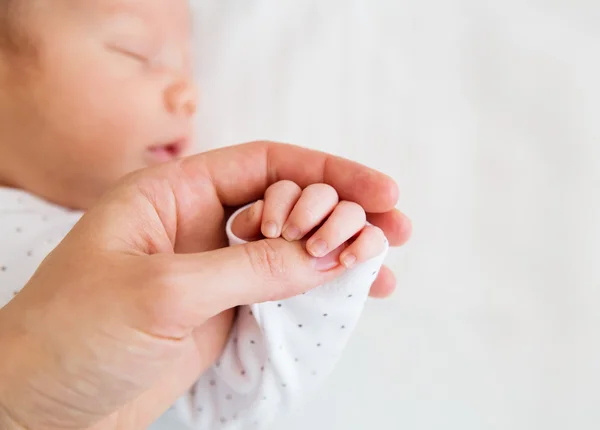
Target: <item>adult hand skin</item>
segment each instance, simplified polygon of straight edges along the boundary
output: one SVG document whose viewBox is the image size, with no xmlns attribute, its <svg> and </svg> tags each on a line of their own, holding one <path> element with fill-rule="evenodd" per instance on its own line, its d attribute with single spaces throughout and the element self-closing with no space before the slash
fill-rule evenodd
<svg viewBox="0 0 600 430">
<path fill-rule="evenodd" d="M 289 243 L 282 239 L 260 241 L 225 249 L 224 220 L 227 207 L 236 207 L 260 198 L 271 183 L 287 178 L 303 187 L 320 181 L 334 186 L 342 199 L 356 201 L 369 213 L 369 221 L 383 229 L 392 246 L 402 245 L 410 235 L 410 221 L 394 208 L 398 195 L 397 186 L 391 178 L 353 162 L 318 152 L 282 144 L 258 142 L 213 151 L 130 175 L 87 212 L 60 245 L 47 258 L 19 295 L 0 311 L 0 428 L 45 430 L 82 429 L 142 429 L 153 423 L 217 358 L 227 338 L 236 306 L 292 297 L 330 280 L 343 273 L 343 266 L 330 267 L 333 255 L 320 260 L 310 257 L 299 243 Z M 390 294 L 396 282 L 388 268 L 383 270 L 373 286 L 371 295 L 381 297 Z"/>
</svg>

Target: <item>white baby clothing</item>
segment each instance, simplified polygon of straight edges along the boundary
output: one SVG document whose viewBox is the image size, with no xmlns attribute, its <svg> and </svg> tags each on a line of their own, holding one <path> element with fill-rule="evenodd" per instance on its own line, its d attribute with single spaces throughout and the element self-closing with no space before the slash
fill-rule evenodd
<svg viewBox="0 0 600 430">
<path fill-rule="evenodd" d="M 82 216 L 82 212 L 73 212 L 49 203 L 23 191 L 0 187 L 0 307 L 5 306 L 23 287 L 29 280 L 40 264 L 52 250 L 56 247 Z"/>
<path fill-rule="evenodd" d="M 299 296 L 277 302 L 269 302 L 240 307 L 229 340 L 221 357 L 173 407 L 184 424 L 193 429 L 216 430 L 266 429 L 278 415 L 288 410 L 312 392 L 334 368 L 360 316 L 371 285 L 378 273 L 388 248 L 386 242 L 386 249 L 381 255 L 346 272 L 335 280 Z M 9 302 L 28 281 L 45 257 L 71 229 L 83 214 L 48 203 L 22 191 L 0 187 L 0 308 Z M 227 222 L 227 233 L 231 247 L 244 243 L 231 232 L 232 220 L 245 208 L 241 208 Z"/>
<path fill-rule="evenodd" d="M 335 280 L 299 296 L 277 302 L 269 302 L 240 307 L 232 333 L 221 359 L 201 377 L 189 394 L 177 402 L 176 409 L 191 428 L 201 430 L 223 429 L 230 430 L 263 429 L 269 426 L 277 415 L 291 408 L 308 395 L 331 373 L 345 346 L 360 316 L 372 284 L 378 274 L 388 247 L 386 242 L 386 249 L 381 255 L 346 272 Z M 245 243 L 232 233 L 231 226 L 234 219 L 249 205 L 235 212 L 227 222 L 227 233 L 230 245 L 234 246 Z"/>
</svg>

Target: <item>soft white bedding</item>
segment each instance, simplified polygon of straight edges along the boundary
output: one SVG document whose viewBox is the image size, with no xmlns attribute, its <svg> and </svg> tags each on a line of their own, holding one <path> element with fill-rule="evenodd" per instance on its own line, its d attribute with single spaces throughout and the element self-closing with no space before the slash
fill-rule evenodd
<svg viewBox="0 0 600 430">
<path fill-rule="evenodd" d="M 278 430 L 440 429 L 582 430 L 600 428 L 599 388 L 600 322 L 600 226 L 600 3 L 595 0 L 250 0 L 195 0 L 197 13 L 198 71 L 202 90 L 202 105 L 198 123 L 200 140 L 205 148 L 262 138 L 288 141 L 338 153 L 366 162 L 395 176 L 403 189 L 401 205 L 414 219 L 415 235 L 406 259 L 390 258 L 400 277 L 399 293 L 389 301 L 371 302 L 342 363 L 322 392 L 293 417 L 282 419 Z"/>
</svg>

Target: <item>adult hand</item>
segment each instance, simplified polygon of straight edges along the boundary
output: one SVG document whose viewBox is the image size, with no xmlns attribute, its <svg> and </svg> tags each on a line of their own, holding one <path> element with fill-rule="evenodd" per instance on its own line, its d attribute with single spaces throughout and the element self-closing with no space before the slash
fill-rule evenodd
<svg viewBox="0 0 600 430">
<path fill-rule="evenodd" d="M 384 230 L 393 246 L 406 240 L 411 228 L 406 218 L 394 209 L 398 191 L 392 179 L 353 162 L 296 147 L 271 143 L 253 143 L 210 152 L 129 176 L 83 217 L 61 244 L 46 259 L 21 293 L 0 312 L 0 428 L 42 429 L 135 429 L 148 427 L 219 355 L 232 317 L 230 309 L 240 305 L 291 297 L 331 280 L 345 270 L 340 266 L 331 269 L 331 256 L 320 260 L 309 257 L 299 244 L 278 239 L 255 242 L 243 246 L 200 252 L 222 240 L 225 206 L 237 206 L 259 198 L 272 182 L 288 178 L 302 186 L 322 181 L 335 187 L 342 198 L 359 202 L 371 215 L 369 220 Z M 374 288 L 382 294 L 389 289 L 389 272 L 384 272 Z"/>
</svg>

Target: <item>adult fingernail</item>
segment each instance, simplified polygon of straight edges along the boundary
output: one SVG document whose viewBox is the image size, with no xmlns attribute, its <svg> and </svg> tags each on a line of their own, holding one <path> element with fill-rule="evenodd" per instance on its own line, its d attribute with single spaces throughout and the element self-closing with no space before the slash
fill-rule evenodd
<svg viewBox="0 0 600 430">
<path fill-rule="evenodd" d="M 289 226 L 285 228 L 283 232 L 283 236 L 286 240 L 291 241 L 292 241 L 296 240 L 300 238 L 300 231 L 297 227 L 293 226 Z"/>
<path fill-rule="evenodd" d="M 265 237 L 271 238 L 275 238 L 277 235 L 278 231 L 277 226 L 274 222 L 270 221 L 267 221 L 263 226 L 262 231 Z"/>
<path fill-rule="evenodd" d="M 354 255 L 349 253 L 342 256 L 341 259 L 342 264 L 347 268 L 351 268 L 356 262 L 358 258 Z"/>
<path fill-rule="evenodd" d="M 328 246 L 326 242 L 322 239 L 318 239 L 310 244 L 308 247 L 309 252 L 314 256 L 317 257 L 324 257 L 328 250 Z"/>
</svg>

